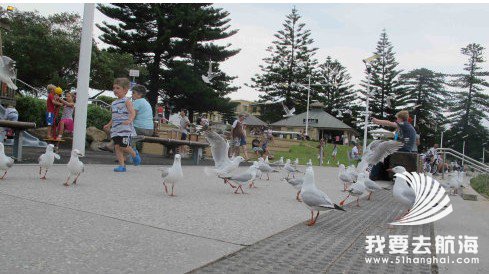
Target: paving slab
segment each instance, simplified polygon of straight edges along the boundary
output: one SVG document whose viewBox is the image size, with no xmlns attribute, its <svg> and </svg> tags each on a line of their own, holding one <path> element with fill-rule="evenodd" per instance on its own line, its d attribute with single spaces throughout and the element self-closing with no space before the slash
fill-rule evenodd
<svg viewBox="0 0 489 274">
<path fill-rule="evenodd" d="M 403 209 L 393 198 L 389 192 L 381 192 L 376 196 L 375 201 L 368 201 L 362 200 L 360 209 L 352 203 L 344 207 L 348 212 L 330 211 L 320 216 L 316 225 L 311 228 L 302 223 L 223 258 L 191 272 L 192 273 L 431 273 L 431 264 L 422 264 L 396 263 L 396 254 L 388 254 L 388 248 L 382 257 L 389 258 L 389 263 L 368 264 L 364 261 L 366 256 L 365 245 L 366 235 L 379 235 L 388 240 L 388 235 L 408 235 L 410 240 L 414 236 L 422 235 L 427 237 L 431 235 L 432 224 L 417 226 L 399 226 L 389 227 L 388 225 Z M 412 254 L 413 246 L 408 249 L 409 254 Z M 427 257 L 428 255 L 415 255 L 419 257 Z"/>
</svg>

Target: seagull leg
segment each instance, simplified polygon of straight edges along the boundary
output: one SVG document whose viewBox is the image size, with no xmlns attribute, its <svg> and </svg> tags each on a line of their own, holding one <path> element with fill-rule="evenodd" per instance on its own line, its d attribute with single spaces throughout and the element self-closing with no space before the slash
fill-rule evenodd
<svg viewBox="0 0 489 274">
<path fill-rule="evenodd" d="M 296 199 L 298 202 L 302 202 L 302 201 L 299 196 L 301 191 L 300 190 L 297 192 Z"/>
<path fill-rule="evenodd" d="M 360 207 L 359 202 L 359 197 L 358 195 L 356 202 L 357 205 L 355 206 Z"/>
<path fill-rule="evenodd" d="M 63 185 L 65 186 L 69 186 L 69 181 L 70 177 L 69 175 L 66 181 Z"/>
<path fill-rule="evenodd" d="M 267 180 L 269 181 L 270 180 L 269 173 L 267 173 Z"/>
<path fill-rule="evenodd" d="M 165 192 L 168 196 L 168 190 L 165 182 L 163 182 L 164 187 L 165 191 Z"/>
<path fill-rule="evenodd" d="M 314 225 L 314 213 L 312 209 L 311 211 L 311 218 L 308 224 L 306 225 L 310 226 Z"/>
<path fill-rule="evenodd" d="M 42 167 L 40 165 L 39 170 L 39 175 L 41 175 L 42 171 Z"/>
<path fill-rule="evenodd" d="M 349 198 L 350 194 L 349 193 L 345 199 L 341 201 L 339 205 L 342 206 L 344 205 L 345 201 Z"/>
<path fill-rule="evenodd" d="M 73 182 L 73 184 L 76 184 L 77 182 L 77 180 L 80 175 L 79 173 L 75 178 Z"/>
<path fill-rule="evenodd" d="M 317 220 L 320 213 L 320 211 L 318 211 L 314 220 L 314 224 L 315 224 Z"/>
<path fill-rule="evenodd" d="M 3 180 L 7 173 L 7 172 L 6 170 L 4 174 L 0 179 L 2 179 Z"/>
<path fill-rule="evenodd" d="M 344 184 L 344 188 L 343 192 L 346 192 L 347 190 L 347 185 L 345 181 Z"/>
<path fill-rule="evenodd" d="M 174 184 L 172 184 L 172 191 L 170 195 L 171 196 L 173 197 L 177 195 L 174 195 Z"/>
<path fill-rule="evenodd" d="M 39 179 L 46 180 L 46 175 L 48 171 L 48 169 L 46 169 L 43 177 L 42 177 Z"/>
<path fill-rule="evenodd" d="M 367 199 L 368 200 L 372 199 L 371 198 L 372 192 L 370 192 Z"/>
</svg>

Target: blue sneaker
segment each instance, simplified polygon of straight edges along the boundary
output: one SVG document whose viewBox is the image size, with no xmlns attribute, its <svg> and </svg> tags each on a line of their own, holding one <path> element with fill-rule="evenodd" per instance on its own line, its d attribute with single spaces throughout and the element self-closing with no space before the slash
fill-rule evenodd
<svg viewBox="0 0 489 274">
<path fill-rule="evenodd" d="M 114 168 L 114 172 L 126 172 L 126 167 L 122 166 L 117 166 L 119 167 Z"/>
<path fill-rule="evenodd" d="M 139 154 L 138 150 L 135 149 L 136 156 L 132 158 L 133 163 L 135 166 L 139 166 L 141 163 L 141 158 Z"/>
</svg>

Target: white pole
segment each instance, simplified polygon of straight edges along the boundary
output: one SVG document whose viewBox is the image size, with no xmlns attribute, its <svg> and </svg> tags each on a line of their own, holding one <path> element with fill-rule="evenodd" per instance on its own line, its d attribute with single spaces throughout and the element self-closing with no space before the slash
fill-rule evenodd
<svg viewBox="0 0 489 274">
<path fill-rule="evenodd" d="M 415 114 L 414 116 L 414 125 L 413 125 L 415 128 L 416 124 L 416 120 L 417 116 Z"/>
<path fill-rule="evenodd" d="M 367 70 L 369 74 L 368 75 L 367 97 L 366 99 L 365 118 L 364 129 L 363 152 L 364 153 L 365 153 L 367 145 L 367 133 L 368 129 L 367 128 L 369 116 L 369 106 L 370 88 L 370 74 L 369 70 Z"/>
<path fill-rule="evenodd" d="M 483 147 L 482 163 L 484 164 L 485 162 L 485 147 Z"/>
<path fill-rule="evenodd" d="M 80 51 L 77 84 L 77 99 L 75 107 L 76 111 L 74 123 L 73 145 L 73 149 L 78 149 L 84 156 L 85 152 L 86 126 L 88 97 L 89 81 L 92 47 L 92 40 L 94 17 L 94 11 L 95 3 L 86 3 L 84 6 L 84 10 Z"/>
<path fill-rule="evenodd" d="M 309 100 L 310 96 L 311 82 L 311 75 L 309 75 L 308 83 L 308 87 L 307 102 L 306 119 L 306 124 L 305 135 L 308 136 L 308 131 L 309 115 Z"/>
<path fill-rule="evenodd" d="M 443 148 L 443 133 L 444 133 L 442 130 L 441 135 L 440 148 Z"/>
</svg>

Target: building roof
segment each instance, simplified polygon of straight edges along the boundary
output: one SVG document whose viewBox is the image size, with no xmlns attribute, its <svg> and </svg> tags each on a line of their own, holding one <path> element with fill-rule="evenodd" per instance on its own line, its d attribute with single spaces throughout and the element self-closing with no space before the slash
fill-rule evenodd
<svg viewBox="0 0 489 274">
<path fill-rule="evenodd" d="M 319 108 L 313 108 L 309 110 L 309 126 L 315 128 L 327 129 L 336 130 L 348 130 L 358 134 L 354 129 L 344 123 L 328 113 L 323 110 Z M 273 126 L 296 127 L 305 127 L 306 112 L 304 112 L 288 118 L 287 118 L 271 124 Z"/>
<path fill-rule="evenodd" d="M 267 126 L 267 123 L 266 123 L 255 116 L 248 114 L 247 115 L 244 121 L 243 120 L 243 124 L 247 125 L 256 126 Z"/>
</svg>

